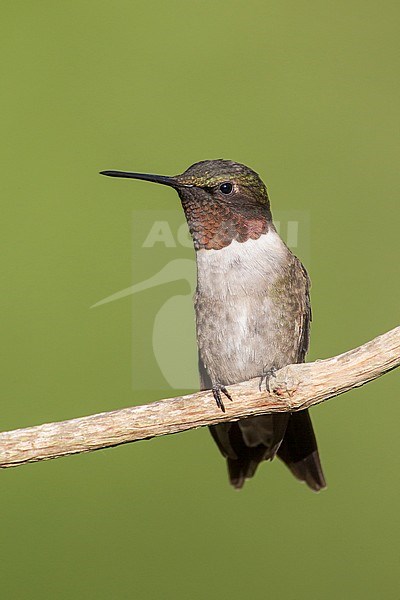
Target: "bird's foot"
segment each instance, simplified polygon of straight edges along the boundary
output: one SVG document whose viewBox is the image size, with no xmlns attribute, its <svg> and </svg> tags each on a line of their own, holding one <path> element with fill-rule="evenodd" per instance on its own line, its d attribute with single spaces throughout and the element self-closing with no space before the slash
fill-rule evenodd
<svg viewBox="0 0 400 600">
<path fill-rule="evenodd" d="M 213 385 L 212 390 L 213 395 L 217 405 L 222 411 L 223 412 L 225 412 L 225 407 L 221 396 L 221 392 L 232 402 L 232 398 L 227 390 L 225 386 L 222 385 L 217 383 Z"/>
<path fill-rule="evenodd" d="M 265 379 L 265 390 L 269 393 L 271 393 L 271 379 L 276 377 L 277 368 L 273 367 L 265 371 L 261 374 L 259 385 L 259 389 L 260 393 L 262 390 L 262 386 Z"/>
<path fill-rule="evenodd" d="M 281 369 L 273 368 L 264 372 L 260 379 L 259 386 L 260 393 L 262 390 L 262 385 L 265 378 L 265 389 L 269 394 L 274 395 L 282 399 L 291 399 L 299 387 L 299 381 L 295 370 L 293 373 L 293 368 L 296 365 L 290 365 Z M 277 377 L 277 371 L 280 371 L 279 375 Z"/>
</svg>

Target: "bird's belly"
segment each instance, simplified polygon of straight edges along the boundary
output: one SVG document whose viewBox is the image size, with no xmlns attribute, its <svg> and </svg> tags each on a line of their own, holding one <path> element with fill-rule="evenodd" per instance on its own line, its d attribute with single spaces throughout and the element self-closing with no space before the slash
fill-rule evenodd
<svg viewBox="0 0 400 600">
<path fill-rule="evenodd" d="M 200 356 L 213 383 L 227 385 L 253 378 L 272 368 L 279 368 L 296 360 L 296 354 L 294 344 L 294 324 L 282 308 L 267 297 L 251 297 L 246 295 L 242 297 L 227 297 L 223 300 L 196 296 L 197 338 Z"/>
<path fill-rule="evenodd" d="M 276 233 L 272 230 L 267 234 L 244 243 L 234 242 L 221 250 L 198 250 L 197 255 L 197 286 L 195 298 L 197 329 L 197 339 L 200 357 L 213 384 L 218 383 L 225 385 L 235 383 L 255 377 L 272 368 L 278 368 L 298 360 L 300 317 L 305 301 L 306 288 L 297 283 L 300 277 L 292 279 L 297 267 L 293 256 Z"/>
</svg>

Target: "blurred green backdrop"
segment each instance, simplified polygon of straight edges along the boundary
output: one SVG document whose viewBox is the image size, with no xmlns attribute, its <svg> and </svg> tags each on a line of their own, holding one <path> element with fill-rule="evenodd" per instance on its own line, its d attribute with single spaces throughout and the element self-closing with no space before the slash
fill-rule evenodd
<svg viewBox="0 0 400 600">
<path fill-rule="evenodd" d="M 144 184 L 100 178 L 99 169 L 114 168 L 175 174 L 200 159 L 226 157 L 251 165 L 267 181 L 274 211 L 299 210 L 310 216 L 308 268 L 312 279 L 313 325 L 310 359 L 326 357 L 358 345 L 398 324 L 399 290 L 399 7 L 398 2 L 260 0 L 220 2 L 173 2 L 21 0 L 3 3 L 1 24 L 2 116 L 1 354 L 2 390 L 1 426 L 4 430 L 108 410 L 173 395 L 147 350 L 140 365 L 155 389 L 132 389 L 132 297 L 90 311 L 92 303 L 132 283 L 132 210 L 181 210 L 174 192 Z M 204 430 L 1 472 L 1 593 L 3 598 L 198 598 L 371 599 L 398 599 L 399 416 L 399 374 L 395 373 L 312 410 L 329 489 L 317 496 L 295 481 L 279 462 L 264 465 L 240 494 L 229 488 L 224 462 Z M 138 340 L 168 294 L 164 288 L 154 288 L 134 297 Z M 158 265 L 142 265 L 147 277 Z M 170 352 L 180 344 L 177 334 Z"/>
</svg>

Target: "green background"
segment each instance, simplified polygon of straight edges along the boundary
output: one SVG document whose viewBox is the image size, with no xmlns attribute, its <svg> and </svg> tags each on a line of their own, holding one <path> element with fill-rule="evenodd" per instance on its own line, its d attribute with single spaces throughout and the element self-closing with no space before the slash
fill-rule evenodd
<svg viewBox="0 0 400 600">
<path fill-rule="evenodd" d="M 132 210 L 181 208 L 173 191 L 143 183 L 109 180 L 96 175 L 100 169 L 114 168 L 176 174 L 198 159 L 226 157 L 251 165 L 267 181 L 274 210 L 301 210 L 310 216 L 309 270 L 312 280 L 313 325 L 310 359 L 328 357 L 362 343 L 398 324 L 399 286 L 399 101 L 398 2 L 330 1 L 171 2 L 22 0 L 2 3 L 1 34 L 1 185 L 2 189 L 1 280 L 1 428 L 6 430 L 108 410 L 174 395 L 148 357 L 141 366 L 154 381 L 154 389 L 132 389 L 132 298 L 94 310 L 88 308 L 100 299 L 132 283 Z M 399 597 L 399 373 L 395 372 L 312 410 L 328 484 L 327 491 L 315 495 L 294 480 L 279 461 L 263 466 L 240 494 L 229 488 L 224 463 L 205 429 L 94 453 L 2 471 L 0 501 L 1 535 L 0 568 L 2 598 L 199 598 L 370 599 Z M 153 314 L 166 296 L 166 289 L 156 288 L 135 297 L 137 335 L 146 337 Z"/>
</svg>

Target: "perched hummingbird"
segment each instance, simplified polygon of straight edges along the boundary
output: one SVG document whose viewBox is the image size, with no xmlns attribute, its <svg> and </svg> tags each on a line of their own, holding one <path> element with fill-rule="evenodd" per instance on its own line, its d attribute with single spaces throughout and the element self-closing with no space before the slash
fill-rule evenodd
<svg viewBox="0 0 400 600">
<path fill-rule="evenodd" d="M 222 394 L 232 400 L 226 386 L 257 377 L 268 379 L 274 371 L 292 363 L 304 362 L 309 343 L 311 312 L 309 294 L 310 280 L 304 267 L 280 238 L 273 224 L 267 189 L 257 173 L 243 164 L 220 159 L 202 161 L 191 165 L 181 176 L 165 176 L 115 171 L 102 171 L 103 175 L 144 180 L 173 187 L 179 195 L 196 251 L 197 273 L 197 287 L 194 301 L 195 307 L 201 390 L 212 389 L 217 405 L 224 411 Z M 227 462 L 231 485 L 241 489 L 246 479 L 253 477 L 259 462 L 279 457 L 299 480 L 305 481 L 311 489 L 318 491 L 326 486 L 312 425 L 308 410 L 297 412 L 257 416 L 209 427 L 211 434 Z"/>
</svg>

